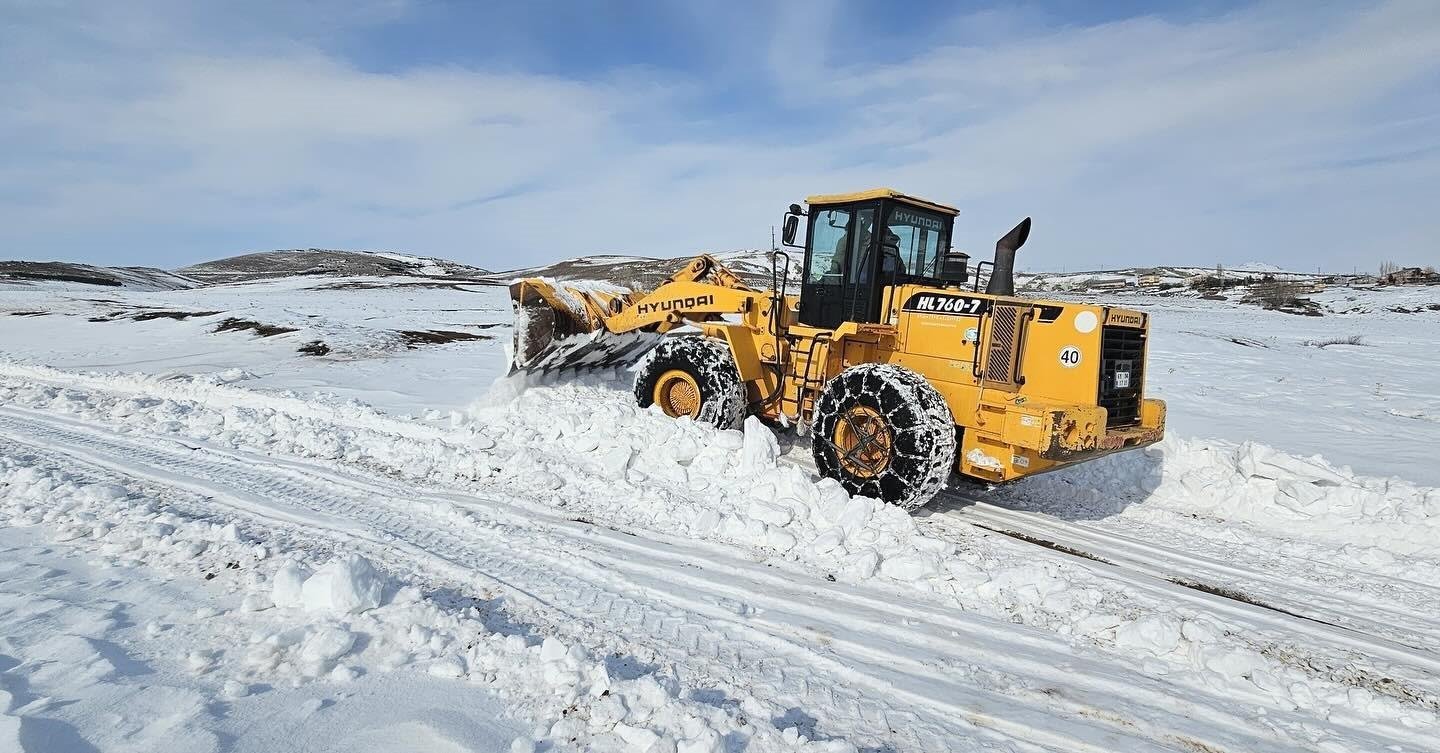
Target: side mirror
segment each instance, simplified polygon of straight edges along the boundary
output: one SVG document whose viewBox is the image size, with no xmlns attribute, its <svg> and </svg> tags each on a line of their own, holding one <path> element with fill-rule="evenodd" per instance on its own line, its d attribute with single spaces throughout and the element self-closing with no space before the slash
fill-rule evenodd
<svg viewBox="0 0 1440 753">
<path fill-rule="evenodd" d="M 782 240 L 785 246 L 794 246 L 796 236 L 798 229 L 799 217 L 795 214 L 787 214 L 784 219 L 782 230 Z"/>
</svg>

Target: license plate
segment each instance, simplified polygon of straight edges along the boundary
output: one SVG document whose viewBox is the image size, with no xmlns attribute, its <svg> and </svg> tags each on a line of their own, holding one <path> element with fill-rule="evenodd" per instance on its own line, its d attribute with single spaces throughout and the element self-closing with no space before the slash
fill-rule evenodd
<svg viewBox="0 0 1440 753">
<path fill-rule="evenodd" d="M 1131 375 L 1129 371 L 1117 371 L 1114 376 L 1114 384 L 1117 389 L 1129 388 L 1131 381 Z"/>
</svg>

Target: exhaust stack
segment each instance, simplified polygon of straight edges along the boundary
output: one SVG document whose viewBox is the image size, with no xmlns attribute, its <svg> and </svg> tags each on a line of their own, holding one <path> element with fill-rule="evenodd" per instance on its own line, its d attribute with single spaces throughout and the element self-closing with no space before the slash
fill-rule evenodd
<svg viewBox="0 0 1440 753">
<path fill-rule="evenodd" d="M 1009 296 L 1014 295 L 1014 261 L 1017 250 L 1027 241 L 1031 226 L 1031 218 L 1027 217 L 997 242 L 992 269 L 986 290 L 987 294 Z"/>
</svg>

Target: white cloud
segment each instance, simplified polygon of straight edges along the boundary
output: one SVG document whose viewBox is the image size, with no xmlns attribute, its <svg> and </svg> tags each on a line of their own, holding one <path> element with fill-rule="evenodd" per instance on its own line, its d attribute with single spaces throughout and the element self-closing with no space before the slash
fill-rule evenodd
<svg viewBox="0 0 1440 753">
<path fill-rule="evenodd" d="M 735 38 L 727 75 L 760 72 L 738 96 L 736 84 L 636 67 L 567 77 L 458 66 L 366 70 L 334 51 L 335 11 L 288 18 L 281 7 L 259 6 L 233 29 L 177 5 L 126 15 L 108 6 L 21 9 L 0 32 L 0 137 L 15 146 L 0 168 L 0 255 L 82 256 L 103 261 L 175 264 L 264 247 L 386 247 L 446 255 L 502 269 L 596 250 L 664 254 L 763 245 L 784 206 L 806 194 L 888 184 L 963 206 L 958 244 L 978 252 L 1025 213 L 1036 215 L 1036 237 L 1022 262 L 1043 266 L 1266 259 L 1348 266 L 1371 258 L 1365 244 L 1433 242 L 1438 223 L 1431 215 L 1439 150 L 1440 5 L 1393 1 L 1357 11 L 1320 13 L 1303 6 L 1263 6 L 1219 18 L 1182 21 L 1142 18 L 1095 26 L 1031 28 L 998 12 L 952 20 L 959 29 L 1007 29 L 994 43 L 931 47 L 882 65 L 864 62 L 832 29 L 844 21 L 843 8 L 807 7 L 774 20 L 774 38 Z M 764 110 L 771 97 L 787 128 L 726 130 L 728 106 Z M 351 23 L 383 24 L 406 12 L 404 4 L 376 3 Z M 694 22 L 726 38 L 716 13 L 695 13 Z"/>
</svg>

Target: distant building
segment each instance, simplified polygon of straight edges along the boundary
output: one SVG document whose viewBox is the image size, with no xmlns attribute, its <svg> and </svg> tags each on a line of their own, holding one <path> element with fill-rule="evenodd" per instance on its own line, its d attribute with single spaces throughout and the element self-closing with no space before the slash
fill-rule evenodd
<svg viewBox="0 0 1440 753">
<path fill-rule="evenodd" d="M 1088 281 L 1086 287 L 1093 290 L 1107 290 L 1122 289 L 1131 286 L 1133 278 L 1125 277 L 1116 277 L 1112 278 L 1099 278 Z"/>
<path fill-rule="evenodd" d="M 1436 272 L 1434 268 L 1408 267 L 1388 273 L 1382 278 L 1383 282 L 1390 284 L 1431 284 L 1440 283 L 1440 273 Z"/>
</svg>

